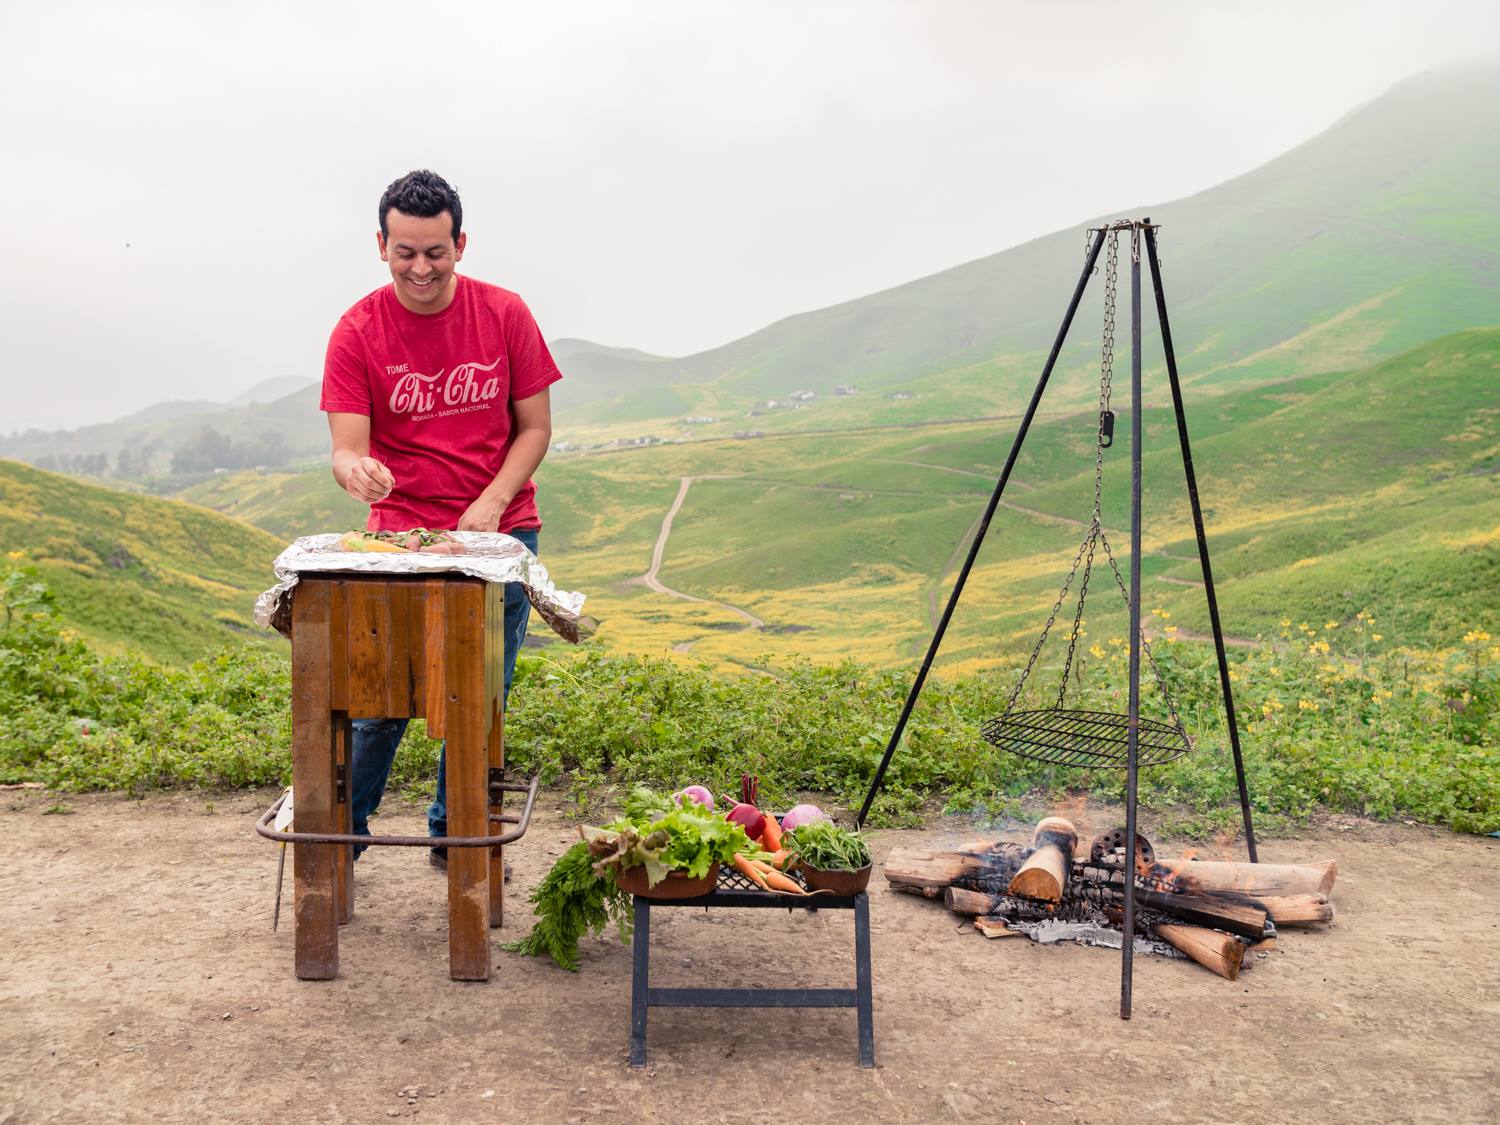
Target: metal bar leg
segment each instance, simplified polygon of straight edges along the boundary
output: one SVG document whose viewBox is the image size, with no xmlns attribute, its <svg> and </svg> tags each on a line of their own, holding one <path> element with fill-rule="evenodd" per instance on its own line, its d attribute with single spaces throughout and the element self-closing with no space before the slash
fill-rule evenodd
<svg viewBox="0 0 1500 1125">
<path fill-rule="evenodd" d="M 874 1046 L 871 957 L 869 926 L 869 907 L 868 894 L 862 891 L 855 899 L 856 1007 L 857 1013 L 859 1060 L 862 1067 L 875 1067 Z"/>
<path fill-rule="evenodd" d="M 1140 618 L 1142 497 L 1142 392 L 1140 258 L 1137 232 L 1132 230 L 1132 294 L 1131 313 L 1132 347 L 1131 394 L 1132 398 L 1130 617 L 1129 694 L 1127 741 L 1126 818 L 1127 861 L 1125 866 L 1120 1016 L 1123 1020 L 1131 1017 L 1135 923 L 1134 844 L 1136 837 L 1140 685 L 1140 653 L 1142 645 Z"/>
<path fill-rule="evenodd" d="M 647 1031 L 648 1011 L 650 900 L 637 896 L 634 900 L 634 924 L 630 1048 L 630 1065 L 635 1068 L 645 1067 L 647 1059 Z"/>
<path fill-rule="evenodd" d="M 1012 444 L 1011 449 L 974 536 L 972 544 L 890 739 L 855 822 L 856 828 L 862 827 L 882 783 L 889 764 L 900 741 L 980 549 L 1065 340 L 1104 241 L 1107 227 L 1100 229 L 1091 247 L 1063 321 Z"/>
<path fill-rule="evenodd" d="M 1178 433 L 1217 659 L 1249 857 L 1252 863 L 1258 862 L 1257 850 L 1228 666 L 1199 495 L 1191 453 L 1182 395 L 1160 272 L 1154 229 L 1148 226 L 1145 235 L 1166 366 L 1172 393 Z"/>
</svg>

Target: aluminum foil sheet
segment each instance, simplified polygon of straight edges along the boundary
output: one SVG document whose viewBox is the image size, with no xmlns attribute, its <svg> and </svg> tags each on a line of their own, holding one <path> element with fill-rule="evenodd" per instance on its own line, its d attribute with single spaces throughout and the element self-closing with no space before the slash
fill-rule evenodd
<svg viewBox="0 0 1500 1125">
<path fill-rule="evenodd" d="M 257 625 L 291 636 L 291 592 L 302 573 L 411 574 L 458 573 L 498 583 L 520 582 L 535 610 L 559 636 L 574 644 L 593 634 L 598 622 L 582 613 L 585 595 L 556 589 L 542 563 L 518 540 L 506 534 L 458 531 L 449 533 L 470 552 L 464 555 L 347 552 L 335 549 L 340 536 L 337 532 L 297 538 L 273 563 L 278 583 L 257 598 L 254 615 Z"/>
</svg>

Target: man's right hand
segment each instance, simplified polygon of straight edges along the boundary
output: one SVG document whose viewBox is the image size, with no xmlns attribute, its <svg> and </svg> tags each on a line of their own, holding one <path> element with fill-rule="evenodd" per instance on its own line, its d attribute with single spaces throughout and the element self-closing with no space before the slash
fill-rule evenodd
<svg viewBox="0 0 1500 1125">
<path fill-rule="evenodd" d="M 367 504 L 373 504 L 390 495 L 395 483 L 392 474 L 382 463 L 369 456 L 362 456 L 351 465 L 343 483 L 346 491 L 355 498 Z"/>
</svg>

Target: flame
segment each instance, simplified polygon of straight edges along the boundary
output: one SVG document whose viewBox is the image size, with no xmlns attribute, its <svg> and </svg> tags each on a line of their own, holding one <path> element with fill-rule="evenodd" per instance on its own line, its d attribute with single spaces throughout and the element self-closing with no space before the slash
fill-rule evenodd
<svg viewBox="0 0 1500 1125">
<path fill-rule="evenodd" d="M 1158 858 L 1152 872 L 1153 877 L 1169 884 L 1180 886 L 1186 873 L 1188 863 L 1198 856 L 1197 849 L 1189 848 L 1181 856 L 1171 859 Z"/>
</svg>

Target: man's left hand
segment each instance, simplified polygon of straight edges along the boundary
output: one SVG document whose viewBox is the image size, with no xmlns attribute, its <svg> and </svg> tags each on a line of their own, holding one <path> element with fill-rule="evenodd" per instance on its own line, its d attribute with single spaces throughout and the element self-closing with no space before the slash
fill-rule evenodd
<svg viewBox="0 0 1500 1125">
<path fill-rule="evenodd" d="M 506 504 L 481 496 L 472 503 L 458 522 L 457 531 L 496 532 Z"/>
</svg>

